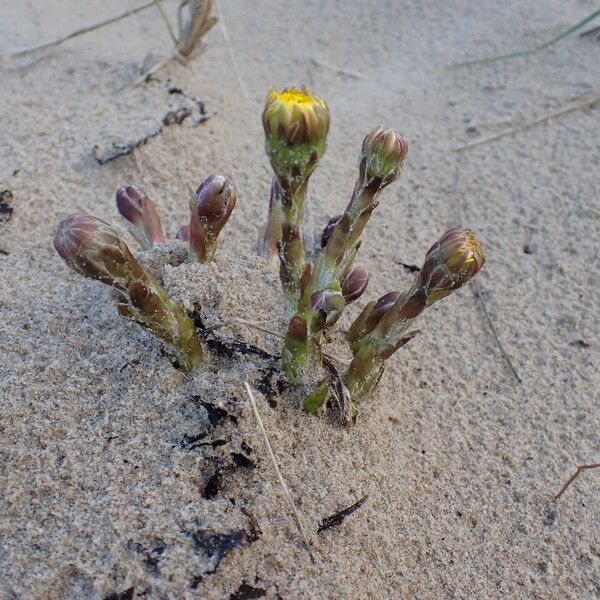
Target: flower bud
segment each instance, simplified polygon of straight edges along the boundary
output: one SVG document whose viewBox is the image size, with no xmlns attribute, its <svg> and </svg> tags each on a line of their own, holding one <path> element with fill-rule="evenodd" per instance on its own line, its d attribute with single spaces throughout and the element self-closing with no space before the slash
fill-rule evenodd
<svg viewBox="0 0 600 600">
<path fill-rule="evenodd" d="M 179 228 L 176 234 L 176 239 L 181 241 L 188 242 L 189 242 L 190 238 L 190 225 L 184 225 Z"/>
<path fill-rule="evenodd" d="M 208 177 L 199 187 L 195 195 L 190 202 L 191 213 L 190 228 L 190 250 L 200 262 L 205 262 L 213 257 L 217 244 L 218 235 L 230 216 L 236 204 L 236 191 L 230 180 L 223 176 L 218 175 Z"/>
<path fill-rule="evenodd" d="M 381 127 L 377 127 L 366 136 L 363 142 L 360 159 L 361 174 L 364 170 L 364 179 L 367 184 L 375 182 L 380 189 L 397 179 L 408 151 L 408 145 L 406 141 L 390 128 L 386 130 Z"/>
<path fill-rule="evenodd" d="M 99 219 L 84 213 L 75 213 L 60 222 L 54 239 L 54 248 L 71 269 L 87 277 L 97 279 L 122 291 L 126 291 L 131 278 L 139 277 L 142 272 L 142 268 L 133 256 L 125 243 L 107 223 Z"/>
<path fill-rule="evenodd" d="M 329 290 L 322 290 L 311 295 L 311 306 L 312 310 L 319 314 L 319 317 L 313 325 L 315 330 L 319 330 L 326 326 L 331 326 L 338 320 L 346 304 L 343 296 L 339 291 Z"/>
<path fill-rule="evenodd" d="M 202 363 L 202 349 L 195 333 L 195 326 L 180 304 L 170 299 L 166 292 L 140 264 L 132 254 L 126 244 L 106 222 L 83 213 L 76 213 L 60 222 L 54 241 L 54 247 L 70 268 L 87 277 L 93 278 L 113 287 L 119 292 L 120 301 L 117 307 L 121 316 L 134 321 L 160 338 L 170 346 L 180 366 L 187 371 Z"/>
<path fill-rule="evenodd" d="M 457 228 L 452 228 L 445 233 L 428 251 L 421 271 L 418 278 L 419 283 L 424 287 L 428 306 L 459 288 L 472 279 L 484 265 L 485 261 L 482 245 L 473 232 L 467 229 Z"/>
<path fill-rule="evenodd" d="M 342 215 L 338 215 L 331 218 L 323 230 L 321 236 L 320 245 L 323 250 L 327 245 L 327 243 L 332 234 L 336 224 L 342 219 Z"/>
<path fill-rule="evenodd" d="M 368 285 L 369 275 L 366 269 L 361 266 L 355 266 L 343 277 L 340 283 L 343 297 L 346 304 L 350 304 L 359 298 L 363 293 Z"/>
<path fill-rule="evenodd" d="M 374 329 L 385 314 L 395 303 L 402 294 L 400 291 L 394 291 L 385 294 L 376 301 L 372 301 L 367 304 L 359 315 L 352 323 L 347 333 L 348 340 L 353 345 L 360 340 Z"/>
<path fill-rule="evenodd" d="M 265 147 L 275 173 L 282 179 L 287 180 L 293 187 L 294 181 L 298 186 L 310 175 L 325 152 L 327 134 L 329 129 L 330 119 L 329 111 L 326 103 L 306 89 L 289 88 L 279 92 L 274 89 L 267 96 L 262 118 L 266 139 Z"/>
<path fill-rule="evenodd" d="M 118 211 L 124 218 L 130 222 L 130 229 L 132 234 L 144 249 L 150 249 L 156 243 L 164 243 L 165 241 L 159 217 L 154 205 L 143 189 L 136 185 L 129 185 L 119 189 L 116 194 L 116 202 Z"/>
</svg>

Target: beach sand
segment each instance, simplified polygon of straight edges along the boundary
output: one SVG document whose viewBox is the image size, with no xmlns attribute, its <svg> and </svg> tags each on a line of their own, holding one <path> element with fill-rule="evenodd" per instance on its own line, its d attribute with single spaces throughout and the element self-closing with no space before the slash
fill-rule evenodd
<svg viewBox="0 0 600 600">
<path fill-rule="evenodd" d="M 207 36 L 208 49 L 187 66 L 173 62 L 148 83 L 130 88 L 146 55 L 163 56 L 172 46 L 164 24 L 154 8 L 35 55 L 2 58 L 0 65 L 0 190 L 14 211 L 0 228 L 0 599 L 251 598 L 314 599 L 595 598 L 600 597 L 600 470 L 586 471 L 556 503 L 552 498 L 577 465 L 600 460 L 599 362 L 600 200 L 600 106 L 575 111 L 513 135 L 457 153 L 457 147 L 599 92 L 600 41 L 574 35 L 531 57 L 450 71 L 452 63 L 532 46 L 553 37 L 597 8 L 591 0 L 524 2 L 300 2 L 221 0 L 218 6 L 232 46 L 228 47 L 219 24 Z M 69 272 L 51 246 L 57 221 L 75 211 L 86 211 L 114 224 L 135 247 L 113 203 L 117 187 L 136 182 L 155 200 L 169 238 L 188 218 L 188 197 L 212 172 L 231 176 L 238 189 L 238 204 L 221 238 L 221 250 L 214 266 L 170 265 L 159 251 L 144 255 L 168 289 L 192 311 L 200 303 L 204 326 L 234 317 L 254 320 L 281 334 L 286 329 L 277 277 L 255 254 L 257 233 L 266 216 L 271 173 L 264 151 L 260 112 L 269 88 L 304 83 L 329 103 L 332 120 L 327 153 L 312 179 L 307 229 L 316 232 L 344 208 L 356 177 L 356 157 L 364 134 L 379 124 L 399 130 L 411 146 L 401 179 L 387 189 L 365 232 L 358 261 L 371 272 L 370 288 L 342 320 L 342 330 L 367 300 L 409 285 L 429 246 L 452 224 L 473 228 L 485 243 L 487 263 L 477 282 L 430 308 L 421 320 L 422 333 L 392 359 L 375 396 L 362 407 L 355 427 L 345 431 L 325 416 L 306 416 L 298 407 L 300 392 L 288 389 L 278 369 L 279 338 L 240 324 L 215 330 L 207 343 L 207 365 L 189 377 L 175 369 L 156 338 L 118 317 L 110 288 Z M 38 43 L 136 6 L 128 0 L 20 2 L 0 0 L 0 53 Z M 305 527 L 315 561 L 311 559 L 283 495 L 242 382 L 251 384 L 280 468 Z M 184 107 L 192 113 L 180 124 L 169 125 L 131 153 L 101 165 L 97 161 L 113 148 L 157 131 L 167 113 Z M 317 534 L 321 520 L 367 496 L 366 502 L 339 525 Z M 254 345 L 243 353 L 236 341 Z"/>
</svg>

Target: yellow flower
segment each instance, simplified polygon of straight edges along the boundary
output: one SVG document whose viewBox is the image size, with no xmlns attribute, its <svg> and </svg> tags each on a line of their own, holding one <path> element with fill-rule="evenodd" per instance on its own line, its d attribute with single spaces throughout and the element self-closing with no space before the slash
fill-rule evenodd
<svg viewBox="0 0 600 600">
<path fill-rule="evenodd" d="M 315 144 L 324 143 L 328 132 L 330 121 L 329 111 L 326 102 L 312 94 L 305 87 L 301 90 L 292 87 L 279 92 L 275 89 L 271 90 L 267 97 L 262 118 L 264 127 L 267 137 L 275 136 L 290 146 L 300 144 Z"/>
<path fill-rule="evenodd" d="M 266 138 L 265 147 L 273 168 L 283 185 L 288 184 L 293 188 L 299 187 L 310 175 L 325 152 L 330 120 L 329 111 L 326 102 L 312 94 L 306 89 L 289 88 L 280 92 L 274 89 L 268 94 L 262 116 L 262 120 Z"/>
</svg>

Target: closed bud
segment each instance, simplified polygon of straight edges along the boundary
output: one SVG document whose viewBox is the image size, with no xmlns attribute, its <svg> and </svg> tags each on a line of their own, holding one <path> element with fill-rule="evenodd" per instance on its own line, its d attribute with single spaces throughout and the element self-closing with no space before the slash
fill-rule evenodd
<svg viewBox="0 0 600 600">
<path fill-rule="evenodd" d="M 118 211 L 130 224 L 131 233 L 137 240 L 144 249 L 149 249 L 156 243 L 164 243 L 165 241 L 159 217 L 154 205 L 143 189 L 136 185 L 129 185 L 119 189 L 116 194 L 116 202 Z"/>
<path fill-rule="evenodd" d="M 427 252 L 425 262 L 418 278 L 420 284 L 424 287 L 427 298 L 427 305 L 431 305 L 438 300 L 448 295 L 468 282 L 478 273 L 485 263 L 485 259 L 482 245 L 473 232 L 467 229 L 459 228 L 451 228 Z"/>
<path fill-rule="evenodd" d="M 327 246 L 327 243 L 336 225 L 341 219 L 343 215 L 338 215 L 331 218 L 323 230 L 321 236 L 320 244 L 323 249 Z"/>
<path fill-rule="evenodd" d="M 84 213 L 76 213 L 66 218 L 60 222 L 54 239 L 54 246 L 56 250 L 70 268 L 82 275 L 99 280 L 122 291 L 126 290 L 131 278 L 139 277 L 142 269 L 125 243 L 112 228 L 109 224 L 97 218 Z"/>
<path fill-rule="evenodd" d="M 320 315 L 317 320 L 313 325 L 314 330 L 319 330 L 326 326 L 331 326 L 338 320 L 346 304 L 343 295 L 339 291 L 329 290 L 322 290 L 311 295 L 311 309 Z"/>
<path fill-rule="evenodd" d="M 406 141 L 391 129 L 384 129 L 378 126 L 364 138 L 360 159 L 361 173 L 364 168 L 364 177 L 366 183 L 376 182 L 378 188 L 384 187 L 395 180 L 399 176 L 401 168 L 408 152 L 408 145 Z"/>
<path fill-rule="evenodd" d="M 393 291 L 382 296 L 376 301 L 371 301 L 363 310 L 351 325 L 347 333 L 348 340 L 353 345 L 360 340 L 374 329 L 385 314 L 395 303 L 402 294 L 400 291 Z"/>
<path fill-rule="evenodd" d="M 170 346 L 182 368 L 188 371 L 202 363 L 202 349 L 195 335 L 195 326 L 180 304 L 170 299 L 166 292 L 140 264 L 132 254 L 126 244 L 106 222 L 83 213 L 76 213 L 60 222 L 54 240 L 54 247 L 70 268 L 82 275 L 96 279 L 116 289 L 120 295 L 118 310 L 121 316 L 134 321 L 160 338 Z"/>
<path fill-rule="evenodd" d="M 350 304 L 359 298 L 363 293 L 368 285 L 369 275 L 366 269 L 361 266 L 355 266 L 344 276 L 340 283 L 341 287 L 341 291 L 346 304 Z"/>
<path fill-rule="evenodd" d="M 176 234 L 176 239 L 181 241 L 188 242 L 189 242 L 190 238 L 190 226 L 188 225 L 184 225 L 179 228 Z"/>
<path fill-rule="evenodd" d="M 281 178 L 289 181 L 291 185 L 301 183 L 309 176 L 326 150 L 326 139 L 330 122 L 330 117 L 327 105 L 323 100 L 312 94 L 306 89 L 289 88 L 279 92 L 274 89 L 268 94 L 262 116 L 262 120 L 266 138 L 266 151 L 276 174 Z"/>
<path fill-rule="evenodd" d="M 190 228 L 190 250 L 200 262 L 205 262 L 213 257 L 217 244 L 218 235 L 230 216 L 236 204 L 236 191 L 230 180 L 223 176 L 218 175 L 208 177 L 199 187 L 195 195 L 190 202 L 191 213 Z"/>
</svg>

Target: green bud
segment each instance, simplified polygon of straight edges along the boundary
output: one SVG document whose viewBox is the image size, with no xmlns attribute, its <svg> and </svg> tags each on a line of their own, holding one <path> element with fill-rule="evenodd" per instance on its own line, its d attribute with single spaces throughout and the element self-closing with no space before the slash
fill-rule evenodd
<svg viewBox="0 0 600 600">
<path fill-rule="evenodd" d="M 377 127 L 364 138 L 360 159 L 361 173 L 364 169 L 364 178 L 367 185 L 376 182 L 376 186 L 380 189 L 397 179 L 408 151 L 408 145 L 406 141 L 390 128 L 386 130 L 381 127 Z"/>
</svg>

